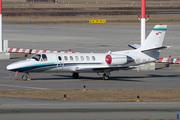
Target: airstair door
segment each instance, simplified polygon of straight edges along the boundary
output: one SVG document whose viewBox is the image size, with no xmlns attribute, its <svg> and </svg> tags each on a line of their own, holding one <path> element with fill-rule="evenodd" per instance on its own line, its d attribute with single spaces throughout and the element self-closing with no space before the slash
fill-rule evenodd
<svg viewBox="0 0 180 120">
<path fill-rule="evenodd" d="M 56 66 L 57 70 L 58 71 L 62 71 L 64 66 L 64 64 L 62 55 L 57 55 L 57 68 Z"/>
</svg>

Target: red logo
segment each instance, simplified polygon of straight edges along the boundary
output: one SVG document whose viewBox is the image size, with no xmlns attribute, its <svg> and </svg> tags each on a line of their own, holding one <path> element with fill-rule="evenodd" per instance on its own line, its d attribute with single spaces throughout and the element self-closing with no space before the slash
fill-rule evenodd
<svg viewBox="0 0 180 120">
<path fill-rule="evenodd" d="M 156 33 L 156 35 L 159 35 L 159 33 Z"/>
</svg>

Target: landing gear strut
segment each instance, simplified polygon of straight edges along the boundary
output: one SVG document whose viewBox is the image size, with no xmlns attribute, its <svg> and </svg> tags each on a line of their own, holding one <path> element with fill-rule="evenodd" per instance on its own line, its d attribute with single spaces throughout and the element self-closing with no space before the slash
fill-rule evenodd
<svg viewBox="0 0 180 120">
<path fill-rule="evenodd" d="M 77 79 L 79 77 L 79 73 L 74 73 L 72 74 L 73 78 Z"/>
<path fill-rule="evenodd" d="M 109 79 L 109 75 L 106 75 L 105 72 L 102 76 L 103 81 L 104 80 L 108 80 Z"/>
<path fill-rule="evenodd" d="M 29 75 L 30 77 L 29 73 L 24 73 L 24 75 L 22 77 L 23 80 L 25 80 L 29 79 Z"/>
</svg>

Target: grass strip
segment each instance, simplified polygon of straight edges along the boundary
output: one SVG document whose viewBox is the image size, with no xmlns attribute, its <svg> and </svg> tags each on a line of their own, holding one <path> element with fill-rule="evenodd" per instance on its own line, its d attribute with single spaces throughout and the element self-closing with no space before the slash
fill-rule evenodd
<svg viewBox="0 0 180 120">
<path fill-rule="evenodd" d="M 143 102 L 153 102 L 172 101 L 180 101 L 180 89 L 96 89 L 88 90 L 84 91 L 80 89 L 52 89 L 40 90 L 35 89 L 31 90 L 0 90 L 0 97 L 18 98 L 37 99 L 48 100 L 52 100 L 63 101 L 64 99 L 64 94 L 66 94 L 68 102 L 69 101 L 108 101 L 127 102 L 135 102 L 138 94 L 140 97 L 140 101 Z"/>
</svg>

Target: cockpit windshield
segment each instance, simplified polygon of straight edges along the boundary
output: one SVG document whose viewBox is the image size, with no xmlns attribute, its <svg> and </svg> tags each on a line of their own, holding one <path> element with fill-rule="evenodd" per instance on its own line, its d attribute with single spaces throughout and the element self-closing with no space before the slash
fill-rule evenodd
<svg viewBox="0 0 180 120">
<path fill-rule="evenodd" d="M 41 57 L 41 54 L 35 54 L 28 59 L 36 59 L 34 60 L 39 61 Z"/>
<path fill-rule="evenodd" d="M 33 59 L 37 61 L 47 61 L 47 56 L 44 54 L 40 55 L 42 54 L 36 54 L 32 55 L 29 59 Z M 42 56 L 42 57 L 41 58 L 41 56 Z"/>
</svg>

